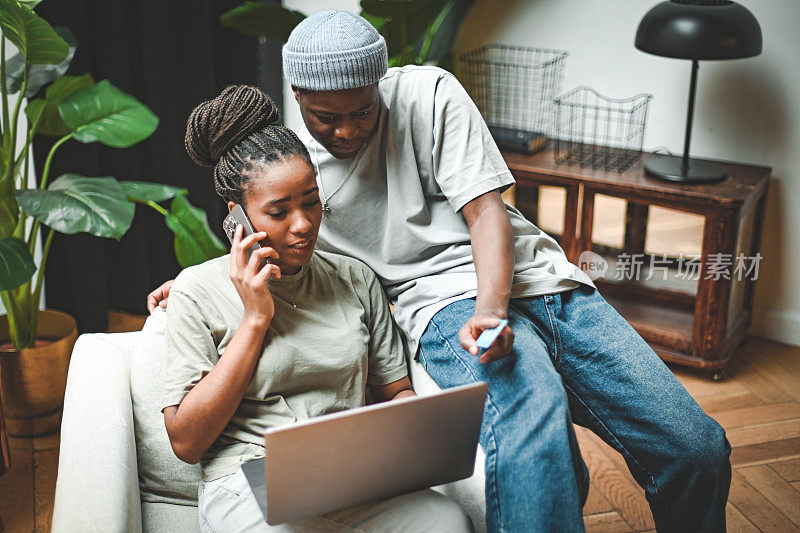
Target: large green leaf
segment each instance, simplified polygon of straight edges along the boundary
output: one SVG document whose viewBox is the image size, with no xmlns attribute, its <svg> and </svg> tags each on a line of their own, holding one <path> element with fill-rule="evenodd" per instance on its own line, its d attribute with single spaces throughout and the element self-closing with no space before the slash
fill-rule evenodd
<svg viewBox="0 0 800 533">
<path fill-rule="evenodd" d="M 376 16 L 385 17 L 396 16 L 398 7 L 414 8 L 416 9 L 430 0 L 361 0 L 360 4 L 363 11 Z"/>
<path fill-rule="evenodd" d="M 453 61 L 448 55 L 452 56 L 451 49 L 460 27 L 475 0 L 449 0 L 437 16 L 424 35 L 420 38 L 415 47 L 419 55 L 425 48 L 427 33 L 431 35 L 430 47 L 426 55 L 422 59 L 426 61 L 437 61 L 439 66 L 453 72 Z"/>
<path fill-rule="evenodd" d="M 411 64 L 418 64 L 416 51 L 413 44 L 409 44 L 396 54 L 388 58 L 388 67 L 399 67 Z"/>
<path fill-rule="evenodd" d="M 36 99 L 30 102 L 26 110 L 29 123 L 36 124 L 31 113 L 37 111 L 36 107 L 31 109 L 35 102 L 43 102 L 42 116 L 35 133 L 60 137 L 73 131 L 65 125 L 61 117 L 58 108 L 59 102 L 67 96 L 81 89 L 94 85 L 94 81 L 91 75 L 87 73 L 81 76 L 62 76 L 46 89 L 46 99 Z"/>
<path fill-rule="evenodd" d="M 360 15 L 373 25 L 379 32 L 388 21 L 389 19 L 384 17 L 376 16 L 378 15 L 373 15 L 363 10 Z"/>
<path fill-rule="evenodd" d="M 31 100 L 25 108 L 25 113 L 28 119 L 29 127 L 35 131 L 44 111 L 46 104 L 45 100 L 37 98 L 38 99 Z"/>
<path fill-rule="evenodd" d="M 195 265 L 225 254 L 228 250 L 219 238 L 214 234 L 209 226 L 207 216 L 203 210 L 191 205 L 185 196 L 177 196 L 172 202 L 170 211 L 166 216 L 166 223 L 175 235 L 174 243 L 175 253 L 180 266 L 184 268 Z"/>
<path fill-rule="evenodd" d="M 32 127 L 40 120 L 46 106 L 46 101 L 42 99 L 38 98 L 29 102 L 25 109 L 25 113 L 28 119 L 29 123 Z"/>
<path fill-rule="evenodd" d="M 389 57 L 402 56 L 393 62 L 401 65 L 411 61 L 408 52 L 408 47 L 423 37 L 428 29 L 448 2 L 448 0 L 361 0 L 361 6 L 363 11 L 362 16 L 378 17 L 385 19 L 379 31 L 386 39 Z"/>
<path fill-rule="evenodd" d="M 306 16 L 302 13 L 284 8 L 279 5 L 263 1 L 255 2 L 249 1 L 223 14 L 220 19 L 223 26 L 252 36 L 261 37 L 282 42 L 286 42 L 291 32 Z"/>
<path fill-rule="evenodd" d="M 67 96 L 58 104 L 59 113 L 65 124 L 73 130 L 75 139 L 85 143 L 99 142 L 112 147 L 124 148 L 135 144 L 150 136 L 158 126 L 158 118 L 150 109 L 135 98 L 119 89 L 105 79 L 95 85 L 82 89 Z"/>
<path fill-rule="evenodd" d="M 18 287 L 29 280 L 35 271 L 36 267 L 32 258 L 24 241 L 15 237 L 0 239 L 0 291 L 7 291 Z"/>
<path fill-rule="evenodd" d="M 151 201 L 158 203 L 181 195 L 185 195 L 188 193 L 187 189 L 168 185 L 155 183 L 134 181 L 124 181 L 120 183 L 126 195 L 129 200 L 136 200 L 144 203 Z"/>
<path fill-rule="evenodd" d="M 31 64 L 28 69 L 28 82 L 25 97 L 30 98 L 44 85 L 57 79 L 65 73 L 68 69 L 77 47 L 77 39 L 67 27 L 58 26 L 53 29 L 69 45 L 69 51 L 66 58 L 60 64 Z M 15 94 L 21 89 L 25 65 L 24 56 L 17 54 L 6 61 L 6 81 L 8 94 Z"/>
<path fill-rule="evenodd" d="M 0 27 L 4 36 L 16 46 L 19 51 L 30 63 L 41 64 L 59 64 L 65 60 L 69 52 L 69 45 L 53 29 L 48 23 L 29 8 L 22 5 L 15 0 L 0 0 Z"/>
<path fill-rule="evenodd" d="M 47 190 L 17 190 L 16 198 L 23 210 L 44 224 L 62 233 L 72 234 L 80 232 L 84 232 L 100 237 L 121 238 L 129 228 L 133 220 L 135 207 L 125 196 L 125 191 L 114 177 L 86 177 L 74 174 L 64 174 L 50 184 Z"/>
</svg>

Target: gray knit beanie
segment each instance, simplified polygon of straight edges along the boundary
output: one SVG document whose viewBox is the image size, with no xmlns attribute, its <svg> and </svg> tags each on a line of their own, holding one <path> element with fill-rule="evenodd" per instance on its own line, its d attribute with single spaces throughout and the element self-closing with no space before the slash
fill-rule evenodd
<svg viewBox="0 0 800 533">
<path fill-rule="evenodd" d="M 378 82 L 388 68 L 386 41 L 369 22 L 360 16 L 342 10 L 325 10 L 308 17 L 294 28 L 282 50 L 284 75 L 291 86 L 314 91 L 324 91 L 348 89 L 366 86 Z"/>
</svg>

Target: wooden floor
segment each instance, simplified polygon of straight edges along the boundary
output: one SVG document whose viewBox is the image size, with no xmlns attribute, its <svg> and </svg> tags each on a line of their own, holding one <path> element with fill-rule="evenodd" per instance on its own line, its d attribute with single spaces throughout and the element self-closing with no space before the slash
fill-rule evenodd
<svg viewBox="0 0 800 533">
<path fill-rule="evenodd" d="M 800 349 L 758 339 L 750 339 L 743 346 L 727 369 L 728 379 L 715 383 L 705 376 L 676 367 L 671 368 L 702 408 L 724 427 L 732 447 L 733 478 L 727 511 L 728 530 L 732 532 L 757 531 L 787 532 L 800 530 Z M 590 495 L 583 512 L 587 531 L 601 532 L 646 531 L 655 528 L 643 491 L 634 481 L 620 455 L 589 431 L 577 427 L 581 449 L 591 475 Z"/>
<path fill-rule="evenodd" d="M 727 514 L 729 531 L 800 531 L 800 349 L 757 339 L 749 339 L 729 367 L 727 380 L 716 383 L 704 376 L 673 366 L 674 372 L 701 406 L 725 427 L 732 446 L 733 479 Z M 59 434 L 31 439 L 10 438 L 12 470 L 0 478 L 0 518 L 7 532 L 48 532 L 50 528 L 58 459 Z M 655 527 L 642 490 L 636 485 L 619 455 L 590 432 L 577 427 L 581 448 L 592 478 L 589 499 L 583 511 L 588 532 L 648 531 Z"/>
</svg>

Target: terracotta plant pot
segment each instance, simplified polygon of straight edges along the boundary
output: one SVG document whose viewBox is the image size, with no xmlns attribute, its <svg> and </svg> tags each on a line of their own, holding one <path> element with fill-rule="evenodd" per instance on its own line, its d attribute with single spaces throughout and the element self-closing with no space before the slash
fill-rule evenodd
<svg viewBox="0 0 800 533">
<path fill-rule="evenodd" d="M 45 310 L 40 312 L 37 334 L 37 346 L 17 351 L 12 348 L 0 349 L 0 390 L 8 435 L 28 437 L 49 433 L 58 429 L 60 425 L 68 368 L 73 346 L 77 338 L 77 326 L 74 318 L 64 312 Z M 0 344 L 10 342 L 9 326 L 6 316 L 0 316 Z"/>
<path fill-rule="evenodd" d="M 0 476 L 9 471 L 11 465 L 10 458 L 10 449 L 6 433 L 4 416 L 2 406 L 2 402 L 0 399 Z M 0 530 L 2 529 L 2 525 L 0 522 Z"/>
</svg>

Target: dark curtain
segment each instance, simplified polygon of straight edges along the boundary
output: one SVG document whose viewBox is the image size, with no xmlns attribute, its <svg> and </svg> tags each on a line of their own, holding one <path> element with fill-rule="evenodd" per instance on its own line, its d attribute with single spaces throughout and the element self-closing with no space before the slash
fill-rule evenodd
<svg viewBox="0 0 800 533">
<path fill-rule="evenodd" d="M 214 98 L 227 84 L 259 84 L 281 104 L 280 46 L 271 43 L 259 45 L 256 39 L 220 27 L 219 15 L 240 4 L 242 0 L 72 0 L 43 2 L 36 11 L 51 24 L 69 27 L 78 39 L 78 48 L 68 74 L 79 75 L 90 71 L 96 81 L 107 79 L 148 106 L 161 119 L 157 130 L 149 139 L 128 149 L 118 149 L 70 141 L 58 150 L 51 166 L 50 181 L 67 172 L 91 176 L 113 176 L 118 179 L 160 182 L 187 188 L 191 204 L 206 210 L 211 227 L 227 242 L 219 227 L 226 208 L 214 192 L 210 169 L 196 166 L 186 154 L 183 143 L 186 120 L 191 109 L 203 100 Z M 68 312 L 76 318 L 81 332 L 106 330 L 109 308 L 144 315 L 146 294 L 168 279 L 174 278 L 180 270 L 174 255 L 172 233 L 166 228 L 163 217 L 148 207 L 138 205 L 132 227 L 119 242 L 86 235 L 55 235 L 46 267 L 46 306 Z M 37 175 L 41 175 L 44 160 L 54 140 L 40 137 L 34 145 L 37 163 Z"/>
</svg>

